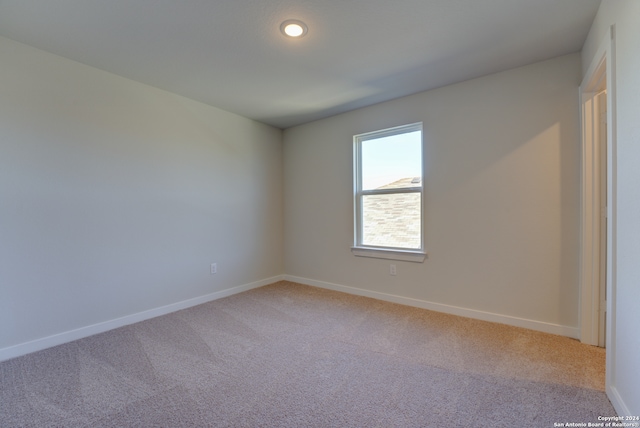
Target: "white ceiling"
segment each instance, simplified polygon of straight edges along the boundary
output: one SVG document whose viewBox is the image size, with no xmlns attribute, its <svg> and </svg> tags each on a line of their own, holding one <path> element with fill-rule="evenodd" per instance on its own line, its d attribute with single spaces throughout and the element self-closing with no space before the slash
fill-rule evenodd
<svg viewBox="0 0 640 428">
<path fill-rule="evenodd" d="M 282 128 L 288 127 L 379 102 L 551 58 L 580 51 L 601 0 L 0 0 L 0 35 L 135 80 Z M 279 31 L 280 22 L 291 18 L 303 20 L 309 27 L 308 35 L 298 40 L 287 39 Z"/>
</svg>

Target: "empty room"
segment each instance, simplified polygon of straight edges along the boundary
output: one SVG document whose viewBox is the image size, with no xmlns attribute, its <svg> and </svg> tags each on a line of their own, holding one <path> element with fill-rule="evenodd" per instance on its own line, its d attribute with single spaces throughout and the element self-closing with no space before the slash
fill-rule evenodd
<svg viewBox="0 0 640 428">
<path fill-rule="evenodd" d="M 640 138 L 640 0 L 346 0 L 341 2 L 276 0 L 0 0 L 0 427 L 218 426 L 223 427 L 564 427 L 577 426 L 640 427 Z"/>
</svg>

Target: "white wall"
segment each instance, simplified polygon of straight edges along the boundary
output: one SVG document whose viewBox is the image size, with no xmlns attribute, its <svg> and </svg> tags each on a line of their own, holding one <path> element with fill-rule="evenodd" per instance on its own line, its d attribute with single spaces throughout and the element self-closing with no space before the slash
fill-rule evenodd
<svg viewBox="0 0 640 428">
<path fill-rule="evenodd" d="M 640 334 L 638 328 L 640 324 L 640 97 L 640 3 L 636 0 L 603 0 L 583 49 L 583 73 L 587 69 L 611 25 L 615 25 L 615 96 L 614 105 L 616 117 L 615 129 L 616 141 L 614 160 L 616 164 L 615 175 L 616 194 L 615 223 L 617 230 L 614 243 L 615 265 L 611 267 L 615 271 L 614 294 L 615 339 L 608 351 L 608 357 L 607 390 L 617 411 L 623 414 L 640 415 Z"/>
<path fill-rule="evenodd" d="M 285 271 L 293 277 L 320 285 L 353 287 L 381 297 L 383 293 L 415 300 L 417 306 L 429 301 L 443 310 L 471 309 L 466 314 L 498 320 L 518 325 L 517 317 L 530 321 L 520 325 L 577 337 L 578 331 L 579 169 L 580 165 L 578 91 L 581 78 L 579 54 L 574 54 L 380 104 L 286 130 L 284 134 L 285 200 Z M 352 243 L 352 135 L 423 120 L 424 126 L 426 166 L 426 248 L 430 256 L 423 264 L 354 257 L 349 250 Z M 389 276 L 389 263 L 397 264 L 397 277 Z"/>
<path fill-rule="evenodd" d="M 272 277 L 282 273 L 282 134 L 280 130 L 5 39 L 0 40 L 0 351 L 32 341 Z M 217 261 L 219 274 L 209 275 L 209 264 Z"/>
</svg>

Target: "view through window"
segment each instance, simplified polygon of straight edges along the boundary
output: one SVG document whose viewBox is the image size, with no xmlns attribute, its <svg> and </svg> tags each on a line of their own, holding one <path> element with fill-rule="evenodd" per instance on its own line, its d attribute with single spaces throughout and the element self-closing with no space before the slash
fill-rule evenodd
<svg viewBox="0 0 640 428">
<path fill-rule="evenodd" d="M 422 250 L 422 206 L 423 184 L 422 140 L 422 124 L 418 123 L 354 136 L 355 156 L 355 247 L 366 247 L 386 249 Z"/>
</svg>

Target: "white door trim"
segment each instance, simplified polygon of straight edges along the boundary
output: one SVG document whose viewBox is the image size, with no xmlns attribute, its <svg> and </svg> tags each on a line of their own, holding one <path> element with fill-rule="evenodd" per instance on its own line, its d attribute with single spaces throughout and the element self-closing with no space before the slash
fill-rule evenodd
<svg viewBox="0 0 640 428">
<path fill-rule="evenodd" d="M 581 270 L 580 274 L 581 284 L 581 319 L 580 338 L 583 343 L 594 345 L 598 345 L 600 341 L 599 326 L 601 280 L 601 249 L 604 244 L 601 240 L 601 203 L 606 194 L 602 192 L 601 143 L 601 129 L 600 115 L 602 98 L 600 96 L 603 81 L 606 76 L 606 71 L 604 61 L 597 69 L 592 85 L 586 90 L 581 90 L 582 124 L 582 142 L 581 159 L 582 163 L 581 178 Z"/>
<path fill-rule="evenodd" d="M 615 27 L 611 26 L 593 58 L 580 86 L 581 126 L 582 130 L 581 219 L 580 283 L 580 325 L 582 342 L 594 345 L 598 345 L 598 312 L 600 295 L 599 266 L 600 251 L 599 234 L 600 216 L 598 176 L 600 169 L 597 162 L 599 158 L 597 141 L 598 123 L 597 95 L 605 85 L 607 92 L 606 102 L 607 106 L 607 193 L 607 210 L 606 299 L 606 381 L 608 394 L 615 376 L 614 365 L 615 349 L 616 247 L 616 143 L 615 42 Z"/>
</svg>

